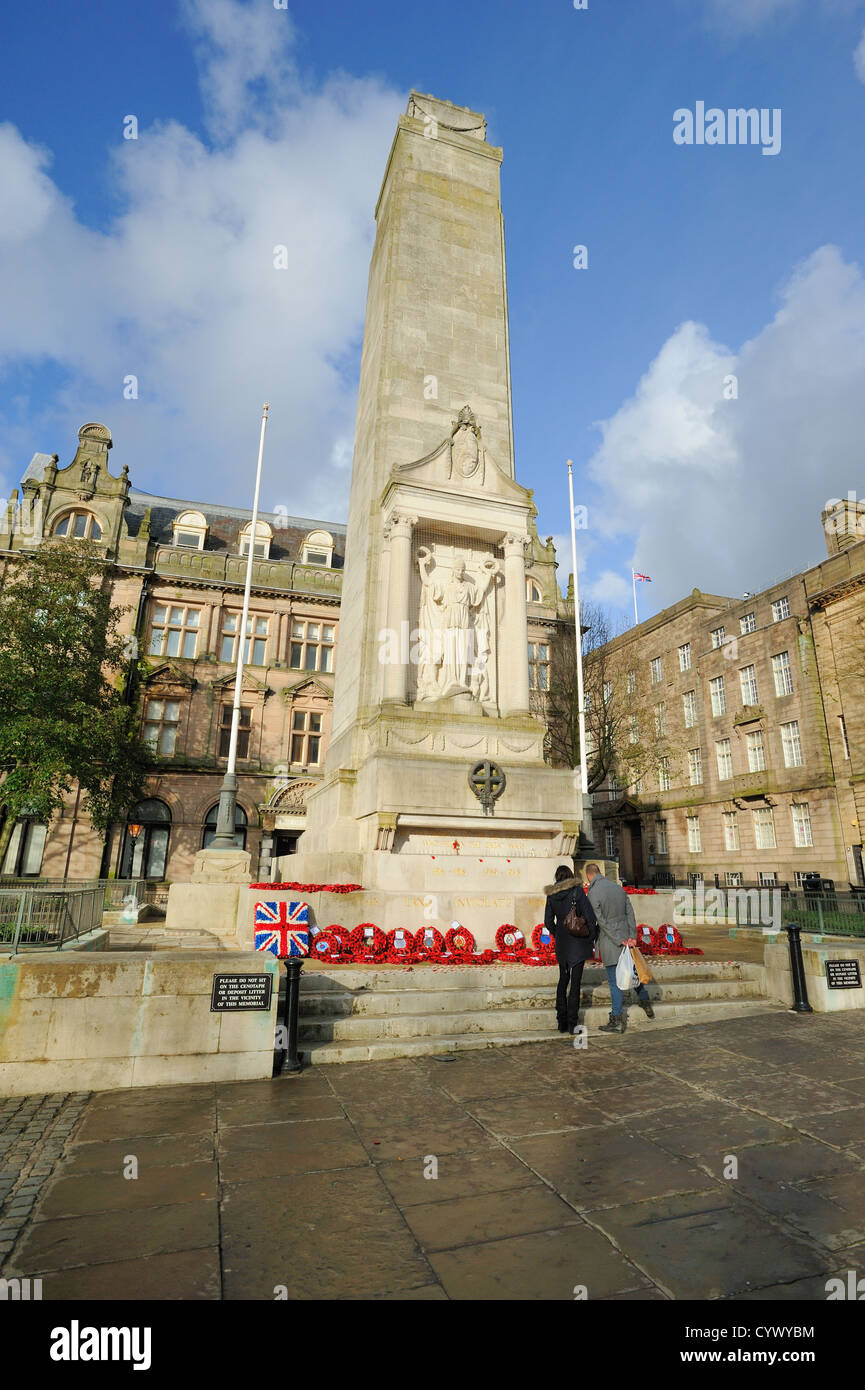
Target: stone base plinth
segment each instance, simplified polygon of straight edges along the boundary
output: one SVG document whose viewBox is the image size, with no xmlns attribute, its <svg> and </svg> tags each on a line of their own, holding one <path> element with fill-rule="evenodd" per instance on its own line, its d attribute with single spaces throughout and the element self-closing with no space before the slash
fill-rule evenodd
<svg viewBox="0 0 865 1390">
<path fill-rule="evenodd" d="M 833 940 L 820 943 L 810 942 L 802 937 L 802 953 L 808 999 L 813 1010 L 819 1012 L 865 1008 L 865 942 Z M 782 932 L 780 939 L 774 936 L 764 951 L 765 973 L 765 993 L 770 1000 L 791 1006 L 794 998 L 787 932 Z M 826 961 L 858 961 L 861 986 L 852 988 L 829 988 L 826 967 Z"/>
</svg>

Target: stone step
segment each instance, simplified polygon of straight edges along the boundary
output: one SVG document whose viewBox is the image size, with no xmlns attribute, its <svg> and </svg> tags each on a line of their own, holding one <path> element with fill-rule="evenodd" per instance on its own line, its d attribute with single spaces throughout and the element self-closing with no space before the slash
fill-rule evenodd
<svg viewBox="0 0 865 1390">
<path fill-rule="evenodd" d="M 320 1065 L 447 1054 L 489 1047 L 558 1040 L 564 1045 L 573 1046 L 573 1038 L 558 1033 L 548 1020 L 546 1027 L 519 1031 L 456 1033 L 442 1033 L 409 1037 L 309 1042 L 304 1040 L 299 1044 L 306 1064 Z M 661 1029 L 685 1025 L 691 1022 L 712 1022 L 724 1019 L 749 1016 L 768 1011 L 785 1012 L 784 1006 L 773 1005 L 763 999 L 737 1003 L 720 1001 L 701 1005 L 659 1006 L 655 1022 L 649 1021 L 638 1007 L 628 1010 L 628 1030 L 647 1028 Z M 607 1011 L 598 1009 L 596 1018 L 580 1018 L 589 1028 L 590 1046 L 615 1046 L 619 1036 L 597 1033 L 597 1025 L 606 1021 Z"/>
<path fill-rule="evenodd" d="M 371 990 L 356 993 L 329 991 L 300 993 L 299 1016 L 302 1021 L 330 1017 L 363 1016 L 385 1017 L 440 1013 L 444 1015 L 477 1011 L 516 1010 L 553 1007 L 557 988 L 551 984 L 507 989 L 410 990 L 402 992 Z M 761 996 L 761 984 L 755 979 L 654 980 L 647 987 L 652 1000 L 671 1002 L 686 1000 L 754 998 Z M 606 983 L 597 979 L 582 991 L 582 1007 L 588 1007 L 597 1002 L 609 1007 L 609 990 Z"/>
<path fill-rule="evenodd" d="M 298 1035 L 300 1043 L 387 1040 L 443 1035 L 530 1033 L 553 1029 L 554 1012 L 551 1004 L 541 1008 L 489 1009 L 485 1011 L 457 1013 L 417 1013 L 397 1015 L 356 1015 L 299 1020 Z M 679 1017 L 692 1021 L 715 1017 L 719 1008 L 759 1005 L 762 1001 L 746 999 L 701 1000 L 695 1001 L 657 1002 L 657 1017 Z M 609 1014 L 609 996 L 605 1000 L 592 1003 L 581 1011 L 581 1021 L 591 1028 L 605 1022 Z M 630 1005 L 629 1014 L 645 1023 L 649 1022 L 638 1006 Z"/>
<path fill-rule="evenodd" d="M 301 997 L 306 992 L 373 990 L 402 994 L 407 991 L 497 988 L 507 990 L 557 984 L 559 967 L 508 965 L 476 966 L 443 965 L 410 967 L 393 965 L 377 967 L 345 965 L 326 965 L 310 962 L 304 964 L 300 985 Z M 762 966 L 742 961 L 706 961 L 698 957 L 660 958 L 651 958 L 649 965 L 656 980 L 761 979 Z M 588 984 L 605 979 L 599 963 L 586 966 L 584 978 Z"/>
</svg>

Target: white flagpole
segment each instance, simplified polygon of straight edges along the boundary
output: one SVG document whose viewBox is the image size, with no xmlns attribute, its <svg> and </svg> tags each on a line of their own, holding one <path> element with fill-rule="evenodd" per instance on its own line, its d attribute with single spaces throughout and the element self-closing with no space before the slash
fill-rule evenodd
<svg viewBox="0 0 865 1390">
<path fill-rule="evenodd" d="M 636 575 L 632 568 L 632 582 L 634 603 L 635 625 L 638 625 L 639 622 L 637 604 L 636 581 Z"/>
<path fill-rule="evenodd" d="M 244 656 L 247 637 L 246 630 L 249 610 L 258 516 L 264 444 L 269 405 L 265 403 L 263 407 L 252 513 L 242 611 L 237 637 L 238 643 L 231 729 L 227 764 L 220 796 L 216 833 L 210 847 L 214 849 L 234 849 L 235 820 L 237 787 L 236 763 L 243 680 Z"/>
<path fill-rule="evenodd" d="M 581 796 L 585 797 L 588 793 L 587 763 L 582 640 L 576 543 L 572 467 L 572 459 L 567 461 L 569 480 L 570 516 L 572 555 L 576 657 L 577 663 L 577 685 L 581 786 Z"/>
</svg>

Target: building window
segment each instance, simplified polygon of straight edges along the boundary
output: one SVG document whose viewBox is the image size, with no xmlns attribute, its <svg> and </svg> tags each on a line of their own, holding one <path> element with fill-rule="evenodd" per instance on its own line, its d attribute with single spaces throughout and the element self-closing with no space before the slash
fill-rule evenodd
<svg viewBox="0 0 865 1390">
<path fill-rule="evenodd" d="M 740 847 L 738 823 L 738 817 L 736 812 L 723 812 L 723 823 L 725 843 L 725 849 L 730 852 L 739 851 Z"/>
<path fill-rule="evenodd" d="M 799 870 L 794 873 L 795 888 L 802 889 L 806 876 L 813 872 L 812 870 Z"/>
<path fill-rule="evenodd" d="M 604 682 L 602 689 L 602 697 L 604 705 L 606 705 L 611 701 L 613 690 L 613 686 L 612 682 Z"/>
<path fill-rule="evenodd" d="M 721 647 L 725 640 L 725 626 L 720 626 L 710 632 L 711 641 L 712 645 L 712 649 L 717 649 Z"/>
<path fill-rule="evenodd" d="M 785 651 L 772 656 L 772 666 L 776 696 L 781 697 L 793 693 L 793 684 L 789 653 Z"/>
<path fill-rule="evenodd" d="M 749 772 L 756 772 L 766 770 L 765 754 L 762 730 L 757 730 L 746 734 L 746 742 Z"/>
<path fill-rule="evenodd" d="M 334 546 L 333 537 L 327 531 L 314 531 L 307 536 L 302 551 L 302 563 L 307 564 L 331 567 Z"/>
<path fill-rule="evenodd" d="M 696 692 L 692 690 L 684 693 L 683 699 L 685 727 L 687 728 L 696 726 L 697 720 L 697 709 Z"/>
<path fill-rule="evenodd" d="M 662 660 L 659 656 L 651 660 L 651 679 L 653 684 L 659 684 L 662 680 Z"/>
<path fill-rule="evenodd" d="M 659 760 L 658 769 L 658 774 L 659 790 L 664 791 L 669 790 L 671 785 L 669 759 L 668 757 L 663 757 Z"/>
<path fill-rule="evenodd" d="M 531 603 L 542 603 L 542 595 L 540 587 L 534 580 L 527 578 L 526 584 L 527 590 L 527 601 Z"/>
<path fill-rule="evenodd" d="M 544 643 L 528 643 L 529 661 L 529 681 L 530 689 L 546 692 L 549 688 L 549 645 Z"/>
<path fill-rule="evenodd" d="M 656 737 L 664 737 L 666 734 L 666 710 L 665 701 L 657 702 L 654 708 L 655 731 Z"/>
<path fill-rule="evenodd" d="M 13 828 L 3 861 L 2 875 L 15 878 L 26 877 L 38 877 L 41 871 L 44 848 L 47 836 L 47 826 L 37 821 L 31 816 L 24 816 L 17 820 Z"/>
<path fill-rule="evenodd" d="M 170 657 L 196 658 L 197 644 L 201 610 L 184 606 L 157 605 L 153 609 L 149 650 L 150 655 Z"/>
<path fill-rule="evenodd" d="M 773 622 L 778 622 L 790 616 L 790 608 L 788 596 L 784 596 L 773 602 L 771 606 Z"/>
<path fill-rule="evenodd" d="M 691 669 L 691 644 L 688 642 L 678 647 L 679 663 L 680 671 L 687 671 Z"/>
<path fill-rule="evenodd" d="M 292 717 L 291 754 L 291 763 L 306 766 L 317 765 L 320 761 L 322 725 L 322 714 L 317 712 L 294 710 Z"/>
<path fill-rule="evenodd" d="M 53 535 L 64 538 L 97 541 L 101 540 L 102 534 L 101 526 L 93 514 L 85 511 L 71 511 L 62 516 L 55 524 L 53 530 Z"/>
<path fill-rule="evenodd" d="M 667 825 L 665 821 L 661 820 L 657 820 L 655 824 L 656 840 L 656 851 L 659 856 L 664 856 L 668 855 L 668 846 Z"/>
<path fill-rule="evenodd" d="M 267 641 L 269 630 L 269 621 L 267 617 L 248 615 L 246 629 L 247 634 L 244 646 L 244 665 L 262 666 L 266 665 Z M 224 613 L 223 617 L 220 661 L 234 663 L 236 659 L 236 638 L 239 628 L 241 613 Z"/>
<path fill-rule="evenodd" d="M 120 879 L 164 879 L 171 822 L 171 814 L 167 805 L 159 799 L 148 799 L 136 804 L 129 813 L 125 829 L 121 853 Z"/>
<path fill-rule="evenodd" d="M 290 664 L 292 668 L 310 671 L 333 672 L 334 629 L 333 625 L 309 621 L 293 621 L 292 626 L 292 637 L 290 651 Z"/>
<path fill-rule="evenodd" d="M 235 804 L 235 827 L 234 842 L 237 847 L 242 850 L 246 848 L 246 842 L 248 818 L 246 813 L 240 804 Z M 205 818 L 202 841 L 202 848 L 206 849 L 211 845 L 216 833 L 219 806 L 218 803 L 211 807 Z"/>
<path fill-rule="evenodd" d="M 732 745 L 729 737 L 716 741 L 716 752 L 719 780 L 726 780 L 733 777 Z"/>
<path fill-rule="evenodd" d="M 848 738 L 847 734 L 845 716 L 839 715 L 839 725 L 842 742 L 844 759 L 849 761 L 850 753 Z"/>
<path fill-rule="evenodd" d="M 701 853 L 702 851 L 699 817 L 695 815 L 690 815 L 686 817 L 688 841 L 688 848 L 690 853 Z"/>
<path fill-rule="evenodd" d="M 252 724 L 252 707 L 241 707 L 238 729 L 237 750 L 237 759 L 248 759 Z M 227 757 L 229 753 L 232 721 L 233 705 L 226 704 L 221 706 L 218 757 Z"/>
<path fill-rule="evenodd" d="M 792 811 L 794 842 L 794 847 L 812 847 L 813 843 L 809 804 L 805 803 L 801 803 L 792 805 Z"/>
<path fill-rule="evenodd" d="M 636 693 L 636 685 L 637 681 L 636 674 L 633 670 L 627 673 L 626 680 L 626 691 L 629 696 Z"/>
<path fill-rule="evenodd" d="M 196 511 L 185 511 L 177 516 L 173 523 L 173 542 L 175 546 L 203 550 L 207 531 L 207 523 L 203 513 Z"/>
<path fill-rule="evenodd" d="M 780 724 L 784 762 L 786 767 L 800 766 L 804 763 L 798 720 Z"/>
<path fill-rule="evenodd" d="M 743 635 L 756 631 L 756 620 L 754 612 L 750 612 L 740 618 L 740 633 Z"/>
<path fill-rule="evenodd" d="M 777 884 L 777 871 L 760 871 L 758 874 L 758 882 L 760 886 L 773 886 Z"/>
<path fill-rule="evenodd" d="M 760 808 L 753 811 L 755 837 L 756 849 L 776 849 L 776 843 L 773 816 L 771 808 Z"/>
<path fill-rule="evenodd" d="M 710 690 L 713 717 L 723 715 L 726 711 L 725 681 L 723 676 L 719 676 L 710 680 Z"/>
<path fill-rule="evenodd" d="M 629 716 L 629 731 L 628 733 L 629 743 L 633 745 L 639 743 L 639 722 L 637 716 Z"/>
<path fill-rule="evenodd" d="M 758 704 L 758 691 L 755 666 L 749 665 L 739 670 L 742 701 L 744 706 L 752 706 Z"/>
<path fill-rule="evenodd" d="M 605 858 L 610 859 L 615 858 L 615 836 L 613 828 L 608 826 L 604 830 L 605 840 Z"/>
<path fill-rule="evenodd" d="M 700 748 L 695 748 L 688 751 L 689 769 L 689 776 L 691 785 L 701 785 L 703 780 L 702 763 L 702 753 Z"/>
<path fill-rule="evenodd" d="M 263 560 L 269 558 L 272 535 L 272 530 L 268 523 L 259 520 L 256 524 L 256 532 L 254 544 L 254 559 Z M 242 557 L 248 557 L 250 541 L 252 534 L 252 523 L 248 522 L 241 530 L 239 537 L 239 552 Z"/>
<path fill-rule="evenodd" d="M 180 715 L 180 701 L 160 699 L 148 699 L 146 703 L 143 741 L 151 745 L 154 752 L 167 756 L 173 755 L 175 751 Z"/>
<path fill-rule="evenodd" d="M 725 883 L 727 887 L 740 887 L 743 883 L 743 874 L 739 871 L 727 871 L 725 875 Z"/>
</svg>

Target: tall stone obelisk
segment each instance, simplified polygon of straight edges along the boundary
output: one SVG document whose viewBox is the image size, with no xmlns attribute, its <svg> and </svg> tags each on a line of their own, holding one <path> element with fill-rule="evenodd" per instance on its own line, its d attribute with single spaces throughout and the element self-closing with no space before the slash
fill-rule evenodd
<svg viewBox="0 0 865 1390">
<path fill-rule="evenodd" d="M 543 726 L 529 714 L 525 556 L 535 512 L 530 493 L 514 480 L 504 233 L 500 197 L 501 150 L 487 144 L 482 114 L 413 92 L 393 142 L 376 211 L 377 233 L 371 261 L 359 393 L 331 737 L 322 786 L 308 799 L 308 825 L 291 863 L 292 875 L 307 881 L 352 879 L 387 893 L 422 891 L 431 884 L 432 864 L 462 840 L 477 839 L 488 885 L 497 860 L 514 865 L 529 861 L 523 892 L 574 845 L 580 815 L 572 773 L 552 770 L 542 761 Z M 499 797 L 483 801 L 491 763 Z"/>
</svg>

